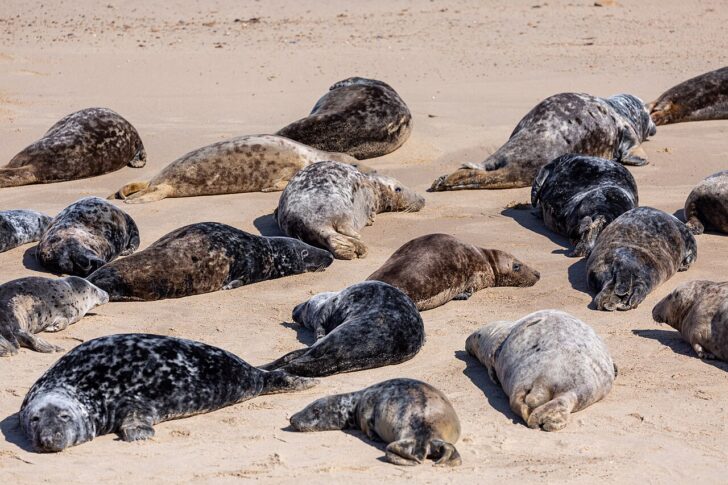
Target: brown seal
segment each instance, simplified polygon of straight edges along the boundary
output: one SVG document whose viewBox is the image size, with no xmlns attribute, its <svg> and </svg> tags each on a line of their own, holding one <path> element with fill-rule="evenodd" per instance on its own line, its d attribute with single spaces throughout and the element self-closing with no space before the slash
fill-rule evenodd
<svg viewBox="0 0 728 485">
<path fill-rule="evenodd" d="M 651 110 L 650 114 L 656 125 L 664 125 L 674 123 L 694 121 L 728 119 L 728 66 L 697 76 L 675 86 L 664 93 L 655 101 L 649 105 Z"/>
<path fill-rule="evenodd" d="M 708 177 L 699 183 L 690 193 L 685 203 L 684 214 L 687 226 L 693 234 L 702 234 L 706 228 L 718 230 L 723 233 L 728 233 L 728 171 L 722 171 Z"/>
</svg>

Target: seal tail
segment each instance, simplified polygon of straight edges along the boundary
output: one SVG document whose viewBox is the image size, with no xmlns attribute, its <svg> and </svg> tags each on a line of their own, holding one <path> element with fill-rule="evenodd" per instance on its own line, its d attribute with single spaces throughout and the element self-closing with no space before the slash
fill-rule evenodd
<svg viewBox="0 0 728 485">
<path fill-rule="evenodd" d="M 306 353 L 310 349 L 306 348 L 295 350 L 273 361 L 268 364 L 262 366 L 258 366 L 259 369 L 267 371 L 271 371 L 280 368 L 299 357 Z"/>
<path fill-rule="evenodd" d="M 22 186 L 40 182 L 39 181 L 34 172 L 33 168 L 30 166 L 22 166 L 20 167 L 10 167 L 0 168 L 0 187 L 9 187 Z"/>
<path fill-rule="evenodd" d="M 273 370 L 264 374 L 264 385 L 261 393 L 262 395 L 288 392 L 305 390 L 315 386 L 321 382 L 317 379 L 296 376 L 281 370 Z"/>
</svg>

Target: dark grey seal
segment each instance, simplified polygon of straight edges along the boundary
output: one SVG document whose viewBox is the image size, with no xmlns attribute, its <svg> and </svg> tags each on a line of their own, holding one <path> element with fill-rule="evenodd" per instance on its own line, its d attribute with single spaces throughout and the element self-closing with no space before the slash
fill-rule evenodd
<svg viewBox="0 0 728 485">
<path fill-rule="evenodd" d="M 684 214 L 688 227 L 693 234 L 702 234 L 706 228 L 719 231 L 723 233 L 728 233 L 728 171 L 722 171 L 708 177 L 699 183 L 690 193 L 685 203 Z"/>
<path fill-rule="evenodd" d="M 43 233 L 50 223 L 53 218 L 38 212 L 30 210 L 8 210 L 6 211 L 0 211 L 0 253 L 9 250 L 27 243 L 38 241 Z"/>
<path fill-rule="evenodd" d="M 650 104 L 651 115 L 656 125 L 663 125 L 682 122 L 710 120 L 728 119 L 728 66 L 713 71 L 699 75 L 673 87 L 661 95 L 657 100 Z"/>
</svg>

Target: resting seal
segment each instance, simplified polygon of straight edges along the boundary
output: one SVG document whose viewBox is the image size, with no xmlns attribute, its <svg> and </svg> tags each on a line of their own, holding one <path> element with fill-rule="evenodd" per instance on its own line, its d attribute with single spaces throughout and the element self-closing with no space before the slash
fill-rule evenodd
<svg viewBox="0 0 728 485">
<path fill-rule="evenodd" d="M 94 339 L 81 344 L 57 361 L 31 388 L 23 401 L 20 411 L 21 427 L 37 451 L 54 452 L 89 441 L 98 436 L 115 432 L 125 441 L 148 439 L 154 435 L 153 425 L 161 422 L 212 411 L 262 395 L 306 389 L 316 384 L 316 380 L 292 376 L 280 371 L 267 373 L 254 368 L 238 357 L 224 350 L 198 342 L 170 337 L 144 334 L 120 334 Z"/>
<path fill-rule="evenodd" d="M 290 124 L 275 134 L 280 135 L 319 149 L 331 152 L 342 152 L 359 159 L 375 158 L 389 153 L 400 147 L 408 138 L 412 129 L 412 117 L 408 107 L 392 87 L 381 81 L 357 77 L 352 77 L 336 83 L 329 88 L 329 92 L 319 99 L 309 116 Z"/>
<path fill-rule="evenodd" d="M 693 234 L 702 234 L 706 226 L 710 229 L 715 229 L 723 233 L 728 233 L 728 171 L 722 171 L 708 177 L 699 183 L 690 193 L 685 203 L 684 214 L 687 226 Z"/>
<path fill-rule="evenodd" d="M 650 207 L 641 207 L 630 210 L 618 217 L 601 232 L 587 261 L 587 279 L 590 289 L 598 294 L 593 298 L 597 309 L 610 311 L 634 309 L 641 303 L 650 291 L 671 277 L 678 271 L 686 271 L 697 257 L 697 248 L 696 241 L 686 226 L 672 215 Z"/>
<path fill-rule="evenodd" d="M 20 347 L 25 347 L 38 352 L 53 352 L 61 349 L 33 335 L 42 331 L 53 332 L 64 330 L 69 325 L 77 322 L 90 310 L 109 301 L 108 294 L 85 280 L 74 275 L 59 279 L 52 279 L 37 277 L 28 277 L 19 279 L 0 285 L 0 356 L 8 356 L 17 354 Z"/>
<path fill-rule="evenodd" d="M 508 253 L 494 249 L 484 249 L 459 240 L 452 236 L 444 234 L 430 234 L 413 239 L 402 246 L 377 270 L 366 279 L 385 282 L 400 289 L 414 301 L 419 311 L 428 310 L 443 305 L 452 299 L 461 300 L 467 299 L 475 292 L 487 287 L 502 286 L 526 287 L 534 285 L 540 279 L 540 274 Z"/>
<path fill-rule="evenodd" d="M 146 165 L 146 154 L 142 142 L 135 128 L 126 120 L 114 111 L 104 108 L 89 108 L 68 115 L 52 126 L 44 136 L 21 151 L 4 167 L 0 168 L 0 187 L 18 186 L 39 183 L 48 183 L 80 179 L 100 175 L 121 169 L 126 165 L 137 168 Z"/>
<path fill-rule="evenodd" d="M 0 253 L 30 242 L 38 241 L 45 230 L 51 222 L 52 218 L 38 212 L 29 210 L 10 210 L 6 211 L 0 211 Z"/>
<path fill-rule="evenodd" d="M 357 428 L 364 432 L 369 439 L 387 442 L 385 460 L 396 465 L 414 465 L 422 463 L 428 457 L 436 460 L 435 465 L 456 466 L 461 464 L 461 458 L 454 446 L 460 435 L 460 425 L 458 417 L 451 403 L 443 393 L 430 385 L 420 381 L 400 378 L 385 381 L 355 392 L 329 396 L 317 400 L 290 418 L 291 426 L 298 431 L 321 431 Z"/>
<path fill-rule="evenodd" d="M 509 397 L 511 409 L 525 421 L 529 427 L 552 431 L 563 429 L 567 424 L 571 413 L 579 411 L 602 399 L 610 392 L 617 370 L 605 345 L 592 328 L 569 314 L 555 310 L 543 310 L 526 316 L 515 322 L 500 321 L 489 323 L 469 336 L 466 342 L 466 351 L 486 366 L 493 382 L 500 385 Z"/>
<path fill-rule="evenodd" d="M 647 165 L 646 155 L 640 144 L 657 131 L 641 99 L 624 93 L 603 99 L 586 94 L 562 93 L 547 98 L 530 111 L 518 124 L 507 142 L 480 164 L 466 164 L 452 174 L 443 176 L 434 181 L 430 191 L 472 189 L 501 189 L 531 186 L 540 169 L 549 162 L 565 154 L 574 153 L 607 158 L 629 165 Z"/>
<path fill-rule="evenodd" d="M 325 376 L 401 363 L 410 359 L 420 350 L 426 339 L 423 322 L 413 302 L 401 291 L 385 283 L 376 281 L 365 281 L 351 286 L 339 292 L 329 292 L 316 295 L 306 302 L 296 306 L 293 311 L 293 321 L 315 331 L 317 340 L 311 347 L 293 351 L 260 368 L 267 370 L 280 369 L 293 374 L 311 377 Z"/>
<path fill-rule="evenodd" d="M 393 178 L 375 174 L 363 174 L 351 166 L 337 162 L 327 161 L 312 164 L 297 173 L 282 193 L 274 215 L 282 231 L 289 236 L 297 238 L 319 247 L 325 248 L 332 252 L 336 258 L 345 259 L 364 258 L 367 253 L 367 247 L 361 240 L 360 229 L 373 223 L 377 213 L 400 211 L 419 211 L 425 204 L 424 198 L 404 186 Z"/>
<path fill-rule="evenodd" d="M 226 289 L 231 289 L 257 282 L 306 272 L 323 270 L 333 262 L 333 258 L 329 252 L 310 246 L 304 242 L 289 238 L 256 236 L 227 225 L 213 222 L 203 222 L 182 227 L 164 236 L 145 249 L 126 258 L 109 263 L 92 274 L 88 279 L 109 293 L 111 301 L 148 301 L 169 298 L 176 298 Z"/>
<path fill-rule="evenodd" d="M 36 254 L 40 262 L 49 269 L 62 273 L 86 276 L 118 256 L 123 256 L 133 253 L 138 247 L 140 243 L 139 231 L 135 222 L 128 214 L 106 201 L 97 197 L 85 197 L 70 205 L 55 217 L 41 238 L 36 250 Z"/>
<path fill-rule="evenodd" d="M 533 184 L 531 195 L 531 204 L 538 208 L 546 226 L 555 232 L 569 238 L 574 247 L 569 256 L 588 256 L 603 228 L 623 213 L 634 208 L 638 205 L 637 185 L 631 173 L 622 165 L 606 159 L 572 154 L 559 157 L 542 168 Z"/>
<path fill-rule="evenodd" d="M 656 125 L 663 125 L 682 122 L 710 120 L 728 119 L 728 67 L 724 67 L 714 71 L 708 72 L 683 82 L 665 92 L 655 101 L 649 105 L 651 110 L 650 114 Z"/>
<path fill-rule="evenodd" d="M 170 197 L 185 197 L 261 191 L 266 192 L 283 190 L 292 176 L 306 166 L 317 161 L 334 160 L 350 164 L 365 172 L 373 171 L 352 157 L 344 154 L 323 152 L 280 136 L 268 135 L 254 135 L 237 137 L 197 149 L 172 162 L 148 182 L 134 182 L 126 185 L 109 198 L 122 198 L 128 203 L 146 203 Z"/>
</svg>

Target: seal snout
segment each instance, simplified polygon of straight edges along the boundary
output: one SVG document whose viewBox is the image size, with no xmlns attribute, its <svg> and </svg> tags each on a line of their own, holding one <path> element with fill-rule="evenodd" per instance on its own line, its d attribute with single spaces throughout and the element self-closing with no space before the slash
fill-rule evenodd
<svg viewBox="0 0 728 485">
<path fill-rule="evenodd" d="M 38 437 L 37 447 L 40 451 L 47 452 L 60 452 L 66 447 L 65 444 L 64 433 L 59 430 L 50 430 L 46 429 L 41 431 Z"/>
</svg>

